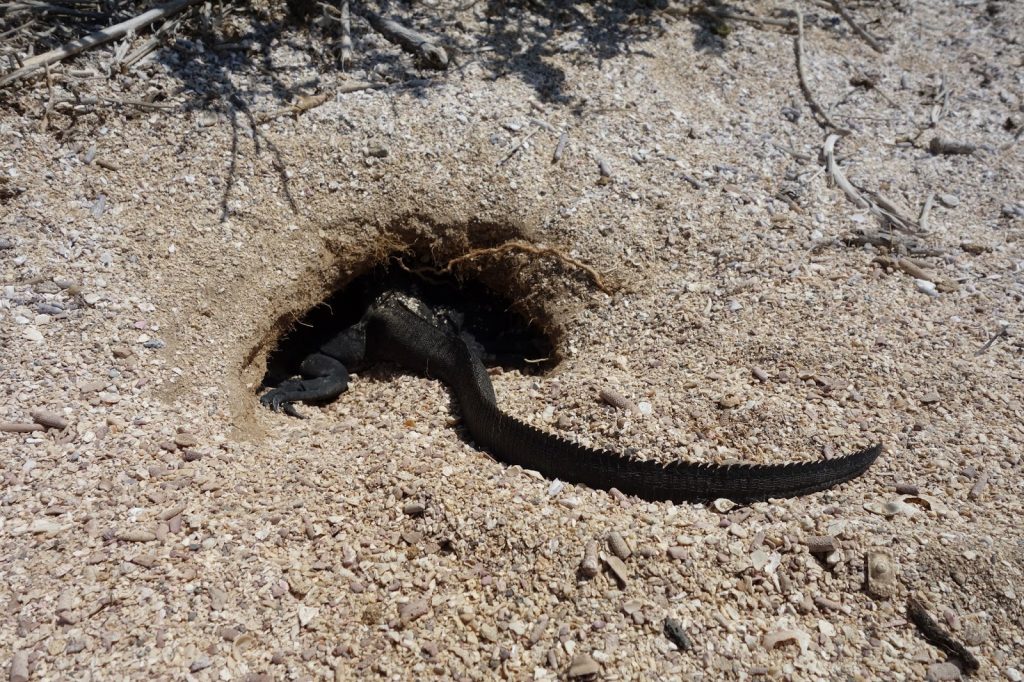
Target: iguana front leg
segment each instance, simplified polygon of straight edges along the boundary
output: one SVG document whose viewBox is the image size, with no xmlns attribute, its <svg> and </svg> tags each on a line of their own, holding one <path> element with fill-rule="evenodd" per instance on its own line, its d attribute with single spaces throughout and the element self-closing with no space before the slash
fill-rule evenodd
<svg viewBox="0 0 1024 682">
<path fill-rule="evenodd" d="M 276 411 L 283 411 L 292 416 L 303 418 L 292 403 L 298 401 L 306 402 L 329 401 L 336 398 L 348 388 L 349 372 L 342 362 L 337 359 L 321 353 L 314 353 L 304 359 L 299 369 L 303 378 L 286 380 L 260 397 L 261 403 Z"/>
</svg>

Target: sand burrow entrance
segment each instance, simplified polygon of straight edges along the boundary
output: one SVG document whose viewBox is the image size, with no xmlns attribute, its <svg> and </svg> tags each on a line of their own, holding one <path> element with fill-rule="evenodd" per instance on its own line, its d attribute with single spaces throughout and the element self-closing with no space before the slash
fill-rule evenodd
<svg viewBox="0 0 1024 682">
<path fill-rule="evenodd" d="M 320 258 L 296 283 L 267 302 L 266 317 L 240 366 L 240 379 L 250 395 L 294 373 L 298 363 L 322 341 L 358 320 L 368 302 L 367 295 L 390 286 L 406 286 L 413 281 L 420 292 L 464 315 L 466 328 L 483 345 L 485 363 L 532 373 L 545 372 L 557 365 L 566 312 L 578 305 L 588 291 L 606 288 L 598 273 L 555 247 L 530 241 L 523 227 L 486 221 L 443 222 L 409 214 L 376 226 L 348 225 L 321 232 L 324 247 Z M 249 396 L 241 412 L 251 416 L 257 404 Z"/>
<path fill-rule="evenodd" d="M 384 262 L 349 282 L 308 311 L 281 337 L 268 354 L 261 386 L 271 387 L 297 374 L 300 362 L 331 337 L 359 320 L 368 305 L 380 292 L 390 289 L 413 290 L 434 308 L 454 311 L 464 328 L 479 344 L 485 364 L 528 373 L 542 373 L 557 364 L 556 341 L 540 321 L 527 319 L 518 312 L 514 301 L 505 293 L 495 292 L 476 279 L 458 278 L 431 265 L 420 262 L 408 254 L 395 254 Z"/>
</svg>

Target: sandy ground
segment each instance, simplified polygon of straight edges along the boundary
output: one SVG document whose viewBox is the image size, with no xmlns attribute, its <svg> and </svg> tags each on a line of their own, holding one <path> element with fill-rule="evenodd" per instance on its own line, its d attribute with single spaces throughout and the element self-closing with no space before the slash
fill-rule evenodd
<svg viewBox="0 0 1024 682">
<path fill-rule="evenodd" d="M 1024 216 L 1022 4 L 989 2 L 851 3 L 853 14 L 889 46 L 877 54 L 832 11 L 805 2 L 805 69 L 814 96 L 850 134 L 836 144 L 840 169 L 861 188 L 882 194 L 915 222 L 928 199 L 926 230 L 894 234 L 897 248 L 859 243 L 850 236 L 885 234 L 872 214 L 830 184 L 819 154 L 827 138 L 798 87 L 791 30 L 689 17 L 649 7 L 477 5 L 396 15 L 459 46 L 447 72 L 428 71 L 355 20 L 355 66 L 341 75 L 313 59 L 306 33 L 237 14 L 201 40 L 187 34 L 138 68 L 106 78 L 111 51 L 99 49 L 53 69 L 51 91 L 42 80 L 0 92 L 0 458 L 2 470 L 0 650 L 12 679 L 353 679 L 358 678 L 555 679 L 595 672 L 603 679 L 953 679 L 960 672 L 905 619 L 911 592 L 981 663 L 976 679 L 1022 680 L 1024 376 Z M 509 296 L 554 339 L 561 362 L 548 374 L 495 373 L 499 402 L 518 417 L 601 446 L 663 460 L 778 462 L 838 455 L 882 440 L 886 453 L 865 476 L 825 493 L 740 507 L 654 503 L 550 481 L 492 460 L 463 438 L 449 394 L 436 382 L 383 369 L 358 375 L 348 393 L 300 421 L 262 409 L 256 396 L 267 353 L 297 317 L 388 254 L 402 250 L 437 268 L 467 251 L 519 239 L 552 247 L 594 268 L 610 285 L 607 295 L 578 267 L 512 251 L 482 256 L 457 272 Z M 589 543 L 609 557 L 612 531 L 630 546 L 625 579 L 579 573 Z M 864 589 L 867 557 L 888 557 L 895 580 Z M 683 652 L 662 631 L 666 617 L 681 623 L 693 647 Z M 930 153 L 935 138 L 973 145 L 971 155 Z M 601 389 L 616 390 L 639 408 L 621 411 L 598 399 Z M 322 93 L 326 101 L 297 115 L 289 107 L 296 96 Z M 768 3 L 749 2 L 732 10 L 786 19 Z M 70 103 L 75 93 L 110 97 L 96 105 Z M 830 536 L 831 549 L 813 554 L 814 536 Z M 41 421 L 55 428 L 19 433 L 12 428 Z M 560 162 L 551 159 L 562 132 L 567 140 Z M 344 92 L 361 81 L 382 87 Z"/>
</svg>

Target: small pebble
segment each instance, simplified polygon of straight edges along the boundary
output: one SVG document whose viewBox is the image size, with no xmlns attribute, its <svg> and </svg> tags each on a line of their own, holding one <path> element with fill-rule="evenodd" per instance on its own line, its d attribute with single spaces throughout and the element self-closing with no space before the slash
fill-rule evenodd
<svg viewBox="0 0 1024 682">
<path fill-rule="evenodd" d="M 753 376 L 759 381 L 763 383 L 768 381 L 769 378 L 767 373 L 762 368 L 758 367 L 753 367 L 752 372 Z"/>
<path fill-rule="evenodd" d="M 663 629 L 665 635 L 682 651 L 689 651 L 693 648 L 693 644 L 685 631 L 681 622 L 675 618 L 667 617 L 664 622 Z"/>
<path fill-rule="evenodd" d="M 189 667 L 190 673 L 195 673 L 210 667 L 212 663 L 211 659 L 206 656 L 201 656 L 192 662 Z"/>
<path fill-rule="evenodd" d="M 157 539 L 155 533 L 148 531 L 135 529 L 137 530 L 129 530 L 121 532 L 117 536 L 121 541 L 130 542 L 150 542 Z"/>
<path fill-rule="evenodd" d="M 938 403 L 940 400 L 939 394 L 935 391 L 928 391 L 925 395 L 921 396 L 920 401 L 922 404 L 926 405 Z"/>
<path fill-rule="evenodd" d="M 620 410 L 635 411 L 633 403 L 628 399 L 617 392 L 608 388 L 602 388 L 599 392 L 599 397 L 606 403 Z"/>
<path fill-rule="evenodd" d="M 19 651 L 14 654 L 11 662 L 10 671 L 10 682 L 27 682 L 29 678 L 28 669 L 28 651 Z"/>
<path fill-rule="evenodd" d="M 68 422 L 63 416 L 56 412 L 42 409 L 35 409 L 30 412 L 31 417 L 35 422 L 48 428 L 52 428 L 60 430 L 67 428 Z"/>
<path fill-rule="evenodd" d="M 181 432 L 176 434 L 173 440 L 176 445 L 181 448 L 191 448 L 196 446 L 200 443 L 192 434 L 185 432 Z"/>
<path fill-rule="evenodd" d="M 956 195 L 948 193 L 939 193 L 936 198 L 942 205 L 948 208 L 954 208 L 958 206 L 960 202 L 959 198 Z"/>
<path fill-rule="evenodd" d="M 616 531 L 612 531 L 607 537 L 608 545 L 614 555 L 623 560 L 627 559 L 632 555 L 632 551 L 620 533 Z"/>
<path fill-rule="evenodd" d="M 419 599 L 400 605 L 398 611 L 403 625 L 406 625 L 415 620 L 427 614 L 429 610 L 429 601 L 426 599 Z"/>
<path fill-rule="evenodd" d="M 584 556 L 579 569 L 581 575 L 586 578 L 593 578 L 599 572 L 598 555 L 598 543 L 595 541 L 589 541 L 585 547 Z"/>
<path fill-rule="evenodd" d="M 898 483 L 895 488 L 895 489 L 898 494 L 911 495 L 918 495 L 920 492 L 918 486 L 912 484 L 906 483 Z"/>
<path fill-rule="evenodd" d="M 942 663 L 935 663 L 928 666 L 926 677 L 927 682 L 946 682 L 961 679 L 961 671 L 954 663 L 948 662 Z"/>
<path fill-rule="evenodd" d="M 626 586 L 628 578 L 628 570 L 623 561 L 616 556 L 608 556 L 603 559 L 611 571 L 618 582 L 622 587 Z"/>
<path fill-rule="evenodd" d="M 939 296 L 937 289 L 935 284 L 927 280 L 915 278 L 913 281 L 919 290 L 929 296 L 935 297 Z"/>
<path fill-rule="evenodd" d="M 403 507 L 403 513 L 409 516 L 420 516 L 425 510 L 425 506 L 420 502 L 412 501 L 406 503 Z"/>
<path fill-rule="evenodd" d="M 717 404 L 720 409 L 731 409 L 740 405 L 743 401 L 740 396 L 733 394 L 729 394 L 718 399 Z"/>
<path fill-rule="evenodd" d="M 836 550 L 836 542 L 834 537 L 825 535 L 827 536 L 811 536 L 806 538 L 805 542 L 811 554 L 827 554 Z"/>
<path fill-rule="evenodd" d="M 590 656 L 586 654 L 578 654 L 573 659 L 571 663 L 567 674 L 570 679 L 577 679 L 594 678 L 599 673 L 600 668 L 597 662 Z"/>
</svg>

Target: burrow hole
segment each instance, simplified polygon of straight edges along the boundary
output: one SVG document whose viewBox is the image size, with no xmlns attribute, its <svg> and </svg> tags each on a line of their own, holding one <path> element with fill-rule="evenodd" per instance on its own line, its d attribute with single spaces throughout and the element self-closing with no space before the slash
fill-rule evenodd
<svg viewBox="0 0 1024 682">
<path fill-rule="evenodd" d="M 463 317 L 463 329 L 471 334 L 484 350 L 482 358 L 485 365 L 532 374 L 544 374 L 557 364 L 557 331 L 544 314 L 530 320 L 518 311 L 535 307 L 517 305 L 516 290 L 522 286 L 511 281 L 502 286 L 502 273 L 491 272 L 480 278 L 454 275 L 442 272 L 429 256 L 404 252 L 393 254 L 382 262 L 339 284 L 325 300 L 313 306 L 292 323 L 282 320 L 277 327 L 279 336 L 267 355 L 266 371 L 260 386 L 261 391 L 297 374 L 302 360 L 335 334 L 358 321 L 376 295 L 389 288 L 414 289 L 427 303 L 456 311 Z"/>
</svg>

